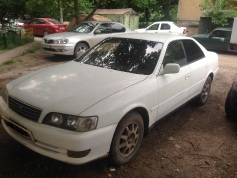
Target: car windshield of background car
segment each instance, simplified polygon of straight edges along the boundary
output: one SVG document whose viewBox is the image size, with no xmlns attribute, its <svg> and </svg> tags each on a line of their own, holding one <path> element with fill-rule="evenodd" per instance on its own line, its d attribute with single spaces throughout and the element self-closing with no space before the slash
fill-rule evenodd
<svg viewBox="0 0 237 178">
<path fill-rule="evenodd" d="M 153 72 L 156 66 L 163 44 L 159 42 L 142 40 L 138 39 L 116 38 L 109 38 L 104 41 L 90 50 L 86 54 L 75 60 L 82 63 L 101 67 L 120 71 L 138 74 L 149 75 Z"/>
<path fill-rule="evenodd" d="M 80 23 L 80 24 L 75 26 L 75 27 L 68 31 L 70 31 L 70 32 L 85 33 L 89 33 L 94 29 L 97 24 L 95 23 Z"/>
</svg>

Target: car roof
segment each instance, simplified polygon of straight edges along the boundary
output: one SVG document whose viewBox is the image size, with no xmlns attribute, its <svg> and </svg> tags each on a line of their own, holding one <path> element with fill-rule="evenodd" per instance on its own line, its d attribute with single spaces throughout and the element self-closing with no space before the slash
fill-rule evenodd
<svg viewBox="0 0 237 178">
<path fill-rule="evenodd" d="M 155 21 L 157 22 L 153 22 L 156 23 L 175 23 L 171 21 Z"/>
<path fill-rule="evenodd" d="M 226 27 L 218 27 L 213 30 L 221 30 L 228 31 L 232 31 L 232 28 Z"/>
<path fill-rule="evenodd" d="M 155 41 L 165 43 L 171 41 L 182 39 L 192 39 L 192 38 L 184 36 L 183 36 L 176 34 L 165 34 L 149 33 L 138 33 L 135 32 L 131 33 L 125 33 L 113 36 L 114 37 L 126 38 L 135 39 L 146 40 L 151 41 Z"/>
</svg>

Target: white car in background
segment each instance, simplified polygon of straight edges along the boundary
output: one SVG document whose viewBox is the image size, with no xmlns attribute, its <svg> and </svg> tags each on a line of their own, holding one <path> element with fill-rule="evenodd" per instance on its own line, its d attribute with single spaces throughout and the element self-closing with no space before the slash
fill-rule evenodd
<svg viewBox="0 0 237 178">
<path fill-rule="evenodd" d="M 175 33 L 177 34 L 186 36 L 187 34 L 187 28 L 185 27 L 178 27 L 174 22 L 168 21 L 160 21 L 156 22 L 152 24 L 145 28 L 135 30 L 136 32 L 140 32 L 155 33 L 162 33 L 160 34 L 167 33 Z"/>
<path fill-rule="evenodd" d="M 2 125 L 9 135 L 27 147 L 45 156 L 72 164 L 83 164 L 93 160 L 107 156 L 117 165 L 125 164 L 132 159 L 138 151 L 143 138 L 157 121 L 195 97 L 198 104 L 202 105 L 207 101 L 212 83 L 218 71 L 218 54 L 208 51 L 194 39 L 180 35 L 131 33 L 118 35 L 106 39 L 93 47 L 80 57 L 70 62 L 42 69 L 18 78 L 5 86 L 0 97 L 0 113 Z"/>
</svg>

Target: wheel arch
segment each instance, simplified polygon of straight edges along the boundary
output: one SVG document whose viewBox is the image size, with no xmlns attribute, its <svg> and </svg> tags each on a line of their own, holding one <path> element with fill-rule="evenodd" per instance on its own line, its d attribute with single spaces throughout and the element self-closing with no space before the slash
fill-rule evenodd
<svg viewBox="0 0 237 178">
<path fill-rule="evenodd" d="M 211 80 L 212 82 L 214 78 L 214 75 L 215 74 L 211 73 L 207 76 L 210 76 Z"/>
<path fill-rule="evenodd" d="M 90 46 L 88 42 L 84 41 L 78 41 L 75 46 L 74 49 L 75 51 L 75 47 L 80 43 L 82 43 L 88 46 L 88 50 L 90 47 Z"/>
<path fill-rule="evenodd" d="M 120 121 L 128 114 L 131 112 L 136 112 L 140 114 L 143 120 L 144 124 L 144 135 L 148 135 L 149 131 L 149 115 L 147 110 L 143 107 L 137 107 L 135 108 L 134 108 L 126 113 L 122 118 Z"/>
</svg>

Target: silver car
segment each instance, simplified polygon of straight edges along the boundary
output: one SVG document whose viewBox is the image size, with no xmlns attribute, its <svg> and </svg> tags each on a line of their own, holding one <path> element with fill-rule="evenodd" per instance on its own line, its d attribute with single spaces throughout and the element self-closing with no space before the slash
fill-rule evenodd
<svg viewBox="0 0 237 178">
<path fill-rule="evenodd" d="M 116 22 L 102 22 L 86 21 L 88 22 L 83 22 L 73 28 L 67 32 L 53 34 L 44 36 L 44 37 L 41 43 L 41 46 L 43 50 L 44 51 L 51 54 L 62 55 L 74 55 L 74 57 L 77 57 L 81 55 L 90 48 L 99 42 L 108 37 L 119 33 L 122 33 L 133 32 L 120 23 Z"/>
</svg>

